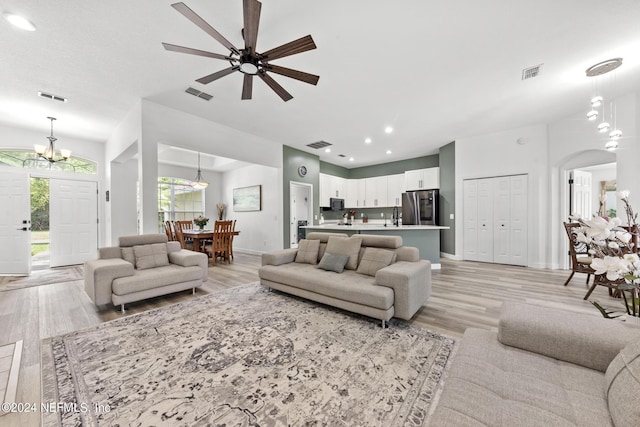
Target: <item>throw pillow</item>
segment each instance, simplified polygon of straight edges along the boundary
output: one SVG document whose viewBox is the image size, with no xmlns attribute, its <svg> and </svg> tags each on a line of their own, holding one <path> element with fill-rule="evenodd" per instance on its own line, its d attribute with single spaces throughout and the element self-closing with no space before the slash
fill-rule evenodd
<svg viewBox="0 0 640 427">
<path fill-rule="evenodd" d="M 349 260 L 349 256 L 341 254 L 333 254 L 329 252 L 325 252 L 319 264 L 318 263 L 318 268 L 329 271 L 333 271 L 337 273 L 342 273 L 346 265 Z"/>
<path fill-rule="evenodd" d="M 320 240 L 310 240 L 302 239 L 298 245 L 298 249 L 295 260 L 296 263 L 306 263 L 315 265 L 318 261 L 318 255 L 320 244 Z"/>
<path fill-rule="evenodd" d="M 168 255 L 165 243 L 158 243 L 156 244 L 140 245 L 132 247 L 135 255 L 135 267 L 140 270 L 169 265 Z"/>
<path fill-rule="evenodd" d="M 122 247 L 121 250 L 122 258 L 132 264 L 134 264 L 133 265 L 135 269 L 136 264 L 135 263 L 135 257 L 133 249 L 133 247 Z"/>
<path fill-rule="evenodd" d="M 348 238 L 342 237 L 335 237 L 333 236 L 328 239 L 326 251 L 333 254 L 349 255 L 349 259 L 345 267 L 347 269 L 356 270 L 358 262 L 358 255 L 362 240 L 359 238 L 353 236 Z"/>
<path fill-rule="evenodd" d="M 640 340 L 635 340 L 622 349 L 619 354 L 615 357 L 608 367 L 605 376 L 607 389 L 606 390 L 607 397 L 610 414 L 613 421 L 616 426 L 628 426 L 637 425 L 640 414 L 640 407 L 638 404 L 638 395 L 640 395 Z"/>
<path fill-rule="evenodd" d="M 357 269 L 357 273 L 359 273 L 371 276 L 375 276 L 377 271 L 391 264 L 395 255 L 394 251 L 385 249 L 366 247 L 364 253 Z"/>
</svg>

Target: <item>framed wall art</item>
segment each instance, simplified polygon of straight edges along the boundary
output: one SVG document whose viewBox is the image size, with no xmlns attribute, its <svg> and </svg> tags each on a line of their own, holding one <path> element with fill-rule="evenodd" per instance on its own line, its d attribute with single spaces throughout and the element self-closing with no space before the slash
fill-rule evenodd
<svg viewBox="0 0 640 427">
<path fill-rule="evenodd" d="M 234 212 L 239 212 L 260 211 L 262 207 L 261 204 L 261 185 L 252 186 L 233 189 L 233 208 Z"/>
</svg>

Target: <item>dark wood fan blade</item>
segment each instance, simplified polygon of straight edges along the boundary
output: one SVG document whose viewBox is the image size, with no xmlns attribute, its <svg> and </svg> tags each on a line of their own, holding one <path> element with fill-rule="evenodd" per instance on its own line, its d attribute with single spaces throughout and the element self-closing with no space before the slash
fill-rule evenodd
<svg viewBox="0 0 640 427">
<path fill-rule="evenodd" d="M 256 50 L 256 46 L 261 8 L 261 3 L 256 0 L 243 0 L 244 30 L 243 35 L 245 42 L 245 48 L 249 53 L 254 54 Z"/>
<path fill-rule="evenodd" d="M 227 56 L 215 53 L 200 50 L 167 43 L 162 42 L 162 44 L 166 50 L 170 51 L 183 53 L 213 58 L 218 59 L 226 60 L 230 60 L 231 58 Z"/>
<path fill-rule="evenodd" d="M 285 44 L 275 48 L 261 54 L 265 60 L 270 61 L 276 59 L 311 50 L 317 48 L 311 36 L 307 34 L 307 36 L 301 38 Z"/>
<path fill-rule="evenodd" d="M 196 80 L 198 82 L 203 84 L 207 84 L 218 79 L 230 74 L 238 69 L 238 67 L 234 66 L 211 74 Z"/>
<path fill-rule="evenodd" d="M 294 97 L 289 93 L 272 78 L 263 72 L 257 74 L 275 93 L 282 98 L 285 102 L 290 100 Z"/>
<path fill-rule="evenodd" d="M 244 77 L 242 93 L 242 98 L 240 99 L 247 100 L 252 98 L 252 91 L 253 75 L 245 74 Z"/>
<path fill-rule="evenodd" d="M 317 85 L 319 78 L 319 76 L 311 74 L 288 68 L 271 64 L 268 64 L 266 67 L 268 71 L 298 80 L 313 85 Z"/>
<path fill-rule="evenodd" d="M 182 2 L 181 2 L 170 5 L 175 9 L 192 22 L 216 40 L 231 51 L 237 53 L 238 49 L 229 41 L 212 27 L 208 23 Z"/>
</svg>

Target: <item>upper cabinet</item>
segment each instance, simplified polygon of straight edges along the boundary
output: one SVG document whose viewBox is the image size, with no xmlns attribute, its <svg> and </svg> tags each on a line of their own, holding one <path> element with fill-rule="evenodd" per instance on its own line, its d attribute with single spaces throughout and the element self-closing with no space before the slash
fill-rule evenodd
<svg viewBox="0 0 640 427">
<path fill-rule="evenodd" d="M 416 170 L 406 171 L 404 175 L 405 177 L 405 189 L 408 191 L 430 189 L 439 189 L 439 167 Z"/>
<path fill-rule="evenodd" d="M 387 175 L 387 199 L 386 206 L 401 206 L 402 200 L 402 194 L 405 190 L 405 174 Z"/>
<path fill-rule="evenodd" d="M 365 195 L 364 206 L 360 207 L 380 207 L 387 206 L 387 176 L 381 176 L 377 177 L 365 178 Z"/>
<path fill-rule="evenodd" d="M 320 200 L 319 202 L 321 207 L 330 207 L 330 198 L 341 198 L 345 199 L 347 196 L 347 179 L 335 176 L 320 173 L 319 176 L 319 196 Z"/>
</svg>

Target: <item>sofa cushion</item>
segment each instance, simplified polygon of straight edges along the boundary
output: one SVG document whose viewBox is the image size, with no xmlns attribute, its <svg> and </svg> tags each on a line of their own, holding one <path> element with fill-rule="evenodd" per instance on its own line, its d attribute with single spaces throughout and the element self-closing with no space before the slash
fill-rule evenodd
<svg viewBox="0 0 640 427">
<path fill-rule="evenodd" d="M 354 236 L 348 238 L 331 236 L 328 240 L 326 248 L 326 252 L 350 256 L 345 268 L 347 269 L 354 270 L 357 268 L 358 259 L 358 255 L 361 245 L 362 240 Z"/>
<path fill-rule="evenodd" d="M 118 278 L 113 281 L 112 288 L 113 293 L 117 295 L 125 295 L 146 290 L 174 284 L 197 280 L 202 281 L 202 268 L 197 266 L 183 267 L 171 264 L 170 265 L 149 269 L 142 270 L 136 269 L 132 276 Z"/>
<path fill-rule="evenodd" d="M 612 426 L 604 389 L 605 376 L 602 372 L 501 344 L 495 332 L 472 328 L 468 328 L 454 358 L 435 412 L 429 425 L 439 426 Z"/>
<path fill-rule="evenodd" d="M 169 262 L 167 253 L 166 244 L 162 243 L 155 243 L 157 244 L 140 245 L 132 247 L 135 257 L 135 264 L 137 269 L 141 270 L 169 265 Z"/>
<path fill-rule="evenodd" d="M 313 264 L 317 264 L 318 260 L 318 254 L 319 250 L 320 242 L 319 240 L 310 240 L 302 239 L 298 244 L 298 250 L 296 254 L 295 262 L 302 263 Z"/>
<path fill-rule="evenodd" d="M 332 271 L 338 273 L 342 273 L 346 264 L 349 260 L 349 256 L 340 254 L 333 254 L 329 252 L 325 252 L 325 253 L 317 267 L 327 271 Z"/>
<path fill-rule="evenodd" d="M 139 245 L 143 245 L 161 243 L 167 243 L 168 239 L 166 234 L 162 233 L 156 234 L 148 234 L 138 235 L 122 236 L 118 238 L 118 246 L 123 247 L 131 247 Z"/>
<path fill-rule="evenodd" d="M 135 261 L 136 261 L 134 252 L 133 247 L 122 247 L 124 248 L 120 248 L 121 252 L 121 258 L 130 263 L 135 267 L 136 265 Z"/>
<path fill-rule="evenodd" d="M 640 419 L 640 406 L 638 398 L 640 395 L 640 340 L 635 340 L 622 349 L 609 366 L 606 372 L 606 390 L 610 413 L 614 423 L 617 427 L 630 426 L 637 426 Z"/>
<path fill-rule="evenodd" d="M 349 269 L 340 274 L 336 274 L 317 269 L 306 264 L 290 263 L 277 266 L 267 265 L 260 268 L 259 275 L 261 279 L 290 286 L 335 298 L 384 310 L 388 310 L 394 304 L 394 292 L 392 288 L 375 285 L 372 277 L 359 274 Z"/>
<path fill-rule="evenodd" d="M 377 271 L 391 264 L 396 256 L 394 251 L 386 249 L 366 247 L 357 268 L 357 272 L 371 276 L 375 276 Z"/>
</svg>

